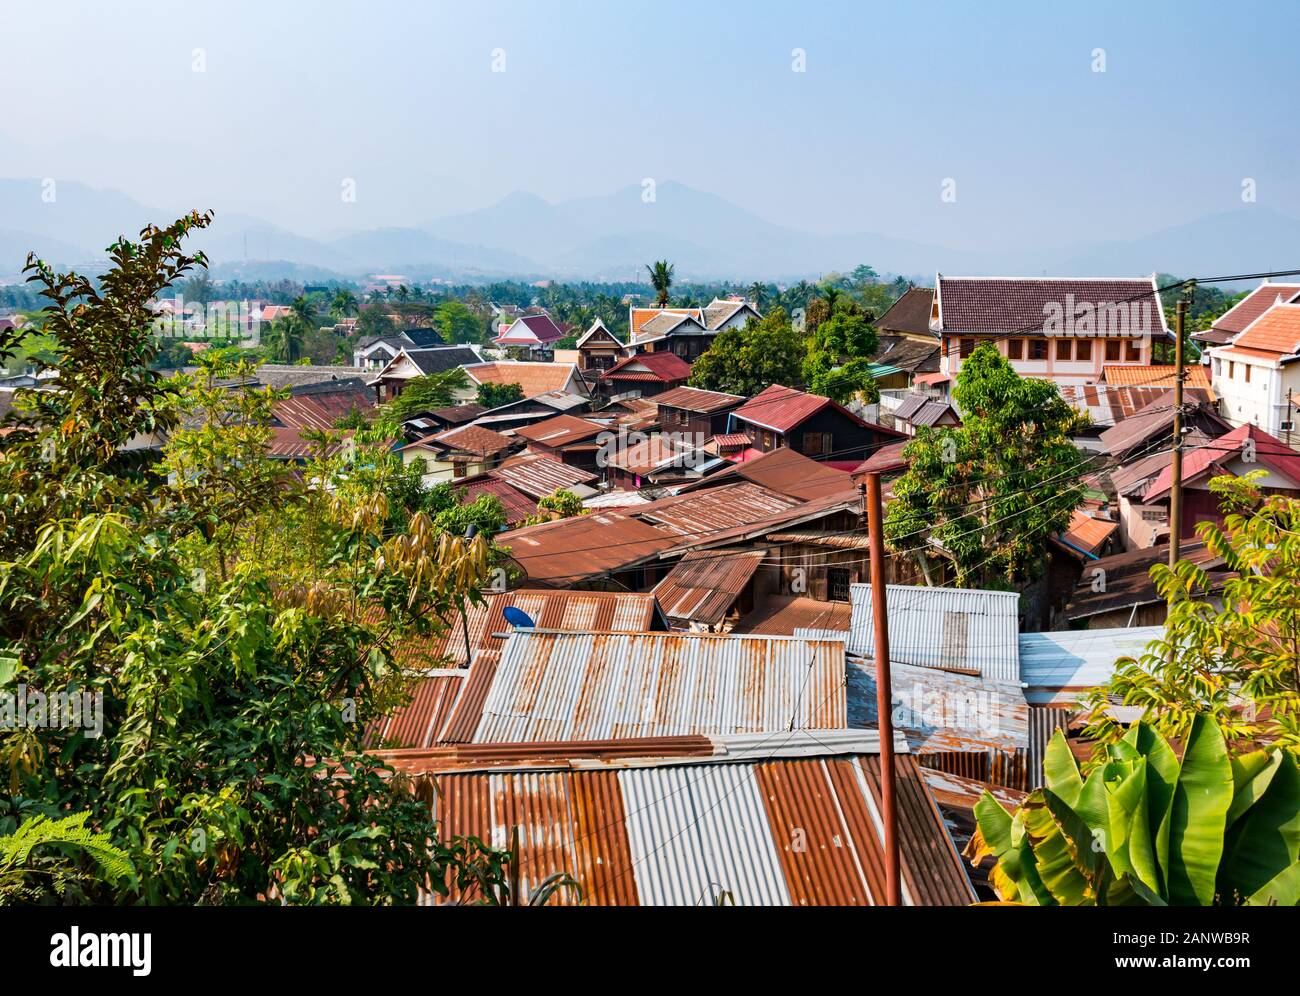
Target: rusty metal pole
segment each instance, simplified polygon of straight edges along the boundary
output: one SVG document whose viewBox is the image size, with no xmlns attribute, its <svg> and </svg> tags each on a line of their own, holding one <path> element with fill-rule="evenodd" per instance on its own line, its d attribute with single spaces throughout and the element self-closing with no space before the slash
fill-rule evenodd
<svg viewBox="0 0 1300 996">
<path fill-rule="evenodd" d="M 1175 367 L 1173 432 L 1171 463 L 1170 517 L 1169 528 L 1170 534 L 1169 565 L 1172 570 L 1179 560 L 1183 490 L 1182 473 L 1182 447 L 1184 379 L 1184 326 L 1187 309 L 1187 302 L 1184 296 L 1176 303 L 1175 326 L 1176 339 L 1175 350 Z"/>
<path fill-rule="evenodd" d="M 877 710 L 880 744 L 881 784 L 886 872 L 886 905 L 901 906 L 900 870 L 897 833 L 896 788 L 892 715 L 892 696 L 884 563 L 883 516 L 880 476 L 875 473 L 866 475 L 866 498 L 870 553 L 870 568 L 876 660 Z"/>
</svg>

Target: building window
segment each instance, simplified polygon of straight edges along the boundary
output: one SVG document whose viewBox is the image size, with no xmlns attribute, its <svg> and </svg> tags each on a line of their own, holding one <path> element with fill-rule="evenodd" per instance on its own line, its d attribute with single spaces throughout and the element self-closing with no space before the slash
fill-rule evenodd
<svg viewBox="0 0 1300 996">
<path fill-rule="evenodd" d="M 1166 514 L 1164 510 L 1158 509 L 1144 509 L 1141 513 L 1141 517 L 1143 521 L 1150 522 L 1162 523 L 1166 521 Z"/>
<path fill-rule="evenodd" d="M 975 349 L 975 340 L 972 338 L 962 338 L 960 341 L 959 354 L 962 359 L 970 357 L 973 353 Z"/>
<path fill-rule="evenodd" d="M 1072 359 L 1071 340 L 1065 339 L 1058 339 L 1056 343 L 1055 359 L 1059 361 L 1068 361 Z"/>
<path fill-rule="evenodd" d="M 805 432 L 803 436 L 803 454 L 809 456 L 816 456 L 830 453 L 832 449 L 832 437 L 830 433 Z"/>
<path fill-rule="evenodd" d="M 1244 381 L 1247 383 L 1251 383 L 1251 373 L 1252 367 L 1248 364 L 1243 364 Z"/>
<path fill-rule="evenodd" d="M 1222 372 L 1222 360 L 1216 356 L 1213 361 L 1214 376 L 1221 376 Z"/>
<path fill-rule="evenodd" d="M 1091 350 L 1092 344 L 1091 340 L 1081 339 L 1076 342 L 1075 359 L 1078 361 L 1091 361 Z"/>
<path fill-rule="evenodd" d="M 1130 340 L 1126 342 L 1126 360 L 1134 362 L 1141 360 L 1141 346 L 1139 340 Z"/>
<path fill-rule="evenodd" d="M 850 601 L 850 571 L 846 568 L 829 568 L 827 572 L 828 582 L 828 599 L 838 601 Z"/>
<path fill-rule="evenodd" d="M 1108 363 L 1120 360 L 1120 344 L 1118 340 L 1108 340 L 1105 345 L 1105 358 Z"/>
<path fill-rule="evenodd" d="M 1046 360 L 1048 352 L 1047 343 L 1046 339 L 1034 339 L 1028 341 L 1028 359 L 1038 361 Z"/>
<path fill-rule="evenodd" d="M 1022 358 L 1023 352 L 1023 340 L 1014 338 L 1007 341 L 1007 354 L 1009 359 L 1018 360 Z"/>
<path fill-rule="evenodd" d="M 1235 362 L 1230 360 L 1228 366 L 1228 379 L 1234 379 L 1235 375 Z"/>
<path fill-rule="evenodd" d="M 457 479 L 467 477 L 467 464 L 460 462 L 453 463 L 453 477 Z"/>
</svg>

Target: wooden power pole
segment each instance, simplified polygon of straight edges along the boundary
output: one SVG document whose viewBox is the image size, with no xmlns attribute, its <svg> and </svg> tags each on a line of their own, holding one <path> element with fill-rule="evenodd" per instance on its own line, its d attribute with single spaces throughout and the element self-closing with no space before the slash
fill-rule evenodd
<svg viewBox="0 0 1300 996">
<path fill-rule="evenodd" d="M 1169 565 L 1172 570 L 1179 560 L 1183 490 L 1182 469 L 1183 402 L 1184 392 L 1184 325 L 1188 305 L 1185 297 L 1180 297 L 1176 304 L 1175 321 L 1175 371 L 1172 451 L 1171 456 L 1170 529 Z"/>
<path fill-rule="evenodd" d="M 901 906 L 900 870 L 897 831 L 897 814 L 891 679 L 884 561 L 883 515 L 880 477 L 877 473 L 866 474 L 866 494 L 870 555 L 870 569 L 876 662 L 877 710 L 880 747 L 882 814 L 886 871 L 886 905 Z"/>
</svg>

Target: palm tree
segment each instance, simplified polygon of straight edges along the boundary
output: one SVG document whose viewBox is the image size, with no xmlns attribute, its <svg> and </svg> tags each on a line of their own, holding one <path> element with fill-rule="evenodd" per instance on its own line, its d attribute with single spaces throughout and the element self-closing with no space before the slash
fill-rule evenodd
<svg viewBox="0 0 1300 996">
<path fill-rule="evenodd" d="M 656 305 L 660 308 L 668 307 L 669 301 L 669 291 L 673 281 L 675 267 L 666 260 L 661 260 L 645 267 L 650 275 L 651 283 L 657 294 Z"/>
<path fill-rule="evenodd" d="M 747 294 L 753 302 L 756 309 L 761 311 L 763 300 L 767 290 L 761 282 L 755 281 L 748 289 Z"/>
<path fill-rule="evenodd" d="M 827 310 L 828 316 L 834 314 L 838 301 L 842 295 L 841 290 L 833 285 L 829 284 L 822 287 L 822 295 L 827 305 Z"/>
<path fill-rule="evenodd" d="M 405 302 L 409 296 L 409 289 L 404 283 L 397 288 L 396 296 L 399 301 Z"/>
<path fill-rule="evenodd" d="M 289 364 L 295 363 L 300 355 L 303 343 L 303 333 L 300 318 L 295 314 L 277 319 L 273 324 L 268 337 L 268 350 L 276 359 Z"/>
<path fill-rule="evenodd" d="M 338 288 L 330 304 L 330 314 L 339 319 L 344 319 L 357 313 L 359 309 L 359 304 L 355 294 L 346 288 Z"/>
<path fill-rule="evenodd" d="M 291 307 L 293 316 L 304 330 L 315 327 L 316 317 L 314 305 L 304 296 L 299 296 L 292 302 Z"/>
</svg>

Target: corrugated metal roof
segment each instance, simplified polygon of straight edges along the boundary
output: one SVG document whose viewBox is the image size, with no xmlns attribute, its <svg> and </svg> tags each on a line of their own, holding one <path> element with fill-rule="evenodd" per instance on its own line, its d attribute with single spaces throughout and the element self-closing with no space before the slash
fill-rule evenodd
<svg viewBox="0 0 1300 996">
<path fill-rule="evenodd" d="M 509 636 L 473 742 L 526 742 L 769 732 L 791 729 L 844 729 L 846 722 L 843 643 L 778 637 L 684 634 L 572 634 L 520 629 Z"/>
<path fill-rule="evenodd" d="M 903 731 L 913 751 L 922 753 L 1000 750 L 1011 751 L 1028 747 L 1028 705 L 1019 685 L 939 670 L 895 663 L 891 668 L 892 717 L 897 728 Z M 875 664 L 851 658 L 848 662 L 847 705 L 850 728 L 867 728 L 877 726 Z"/>
<path fill-rule="evenodd" d="M 976 671 L 985 677 L 1003 681 L 1018 682 L 1018 593 L 950 588 L 888 585 L 886 598 L 891 661 L 919 666 Z M 871 585 L 855 584 L 851 585 L 852 617 L 848 650 L 853 655 L 875 658 Z"/>
<path fill-rule="evenodd" d="M 703 540 L 713 533 L 748 523 L 760 521 L 804 505 L 798 499 L 784 495 L 753 483 L 742 481 L 730 486 L 665 498 L 635 509 L 630 513 L 640 520 L 656 523 L 678 535 Z"/>
<path fill-rule="evenodd" d="M 498 544 L 508 549 L 511 557 L 524 571 L 530 582 L 566 586 L 596 575 L 629 568 L 656 556 L 661 552 L 679 544 L 680 538 L 623 514 L 611 511 L 597 511 L 586 515 L 527 527 L 497 535 Z"/>
<path fill-rule="evenodd" d="M 1067 690 L 1078 691 L 1100 687 L 1108 682 L 1120 657 L 1140 657 L 1149 642 L 1162 638 L 1164 629 L 1161 625 L 1140 627 L 1033 633 L 1020 634 L 1019 641 L 1021 676 L 1026 688 L 1026 697 L 1032 702 L 1048 703 L 1058 694 Z"/>
<path fill-rule="evenodd" d="M 581 485 L 586 485 L 597 480 L 597 475 L 549 456 L 536 455 L 518 459 L 497 468 L 491 472 L 493 476 L 508 483 L 523 493 L 538 499 L 551 495 L 557 490 L 570 490 Z"/>
<path fill-rule="evenodd" d="M 845 639 L 850 625 L 851 608 L 848 602 L 820 601 L 806 596 L 769 596 L 758 608 L 741 619 L 731 630 L 735 634 L 748 633 L 770 635 L 805 636 L 812 634 L 802 631 L 809 629 L 816 631 L 841 631 L 840 638 Z"/>
<path fill-rule="evenodd" d="M 733 406 L 738 405 L 746 400 L 743 396 L 683 386 L 656 395 L 653 400 L 656 404 L 701 413 L 711 413 Z"/>
<path fill-rule="evenodd" d="M 583 903 L 594 905 L 873 905 L 884 897 L 884 873 L 878 744 L 845 740 L 843 734 L 796 732 L 752 739 L 728 758 L 728 738 L 713 744 L 714 757 L 652 756 L 656 749 L 672 750 L 672 740 L 603 745 L 614 757 L 627 755 L 632 763 L 622 766 L 597 758 L 526 760 L 523 769 L 501 769 L 497 758 L 479 770 L 443 766 L 437 757 L 401 769 L 438 778 L 432 811 L 446 835 L 473 835 L 500 848 L 507 845 L 513 827 L 519 826 L 521 891 L 524 895 L 553 872 L 569 872 L 583 888 Z M 963 865 L 912 756 L 896 755 L 903 898 L 910 905 L 966 905 L 975 899 Z M 577 901 L 571 893 L 558 897 L 561 902 Z M 502 755 L 520 746 L 505 745 Z"/>
<path fill-rule="evenodd" d="M 668 618 L 682 623 L 695 622 L 711 625 L 721 622 L 765 558 L 767 552 L 760 550 L 719 556 L 701 552 L 688 552 L 652 591 Z"/>
</svg>

